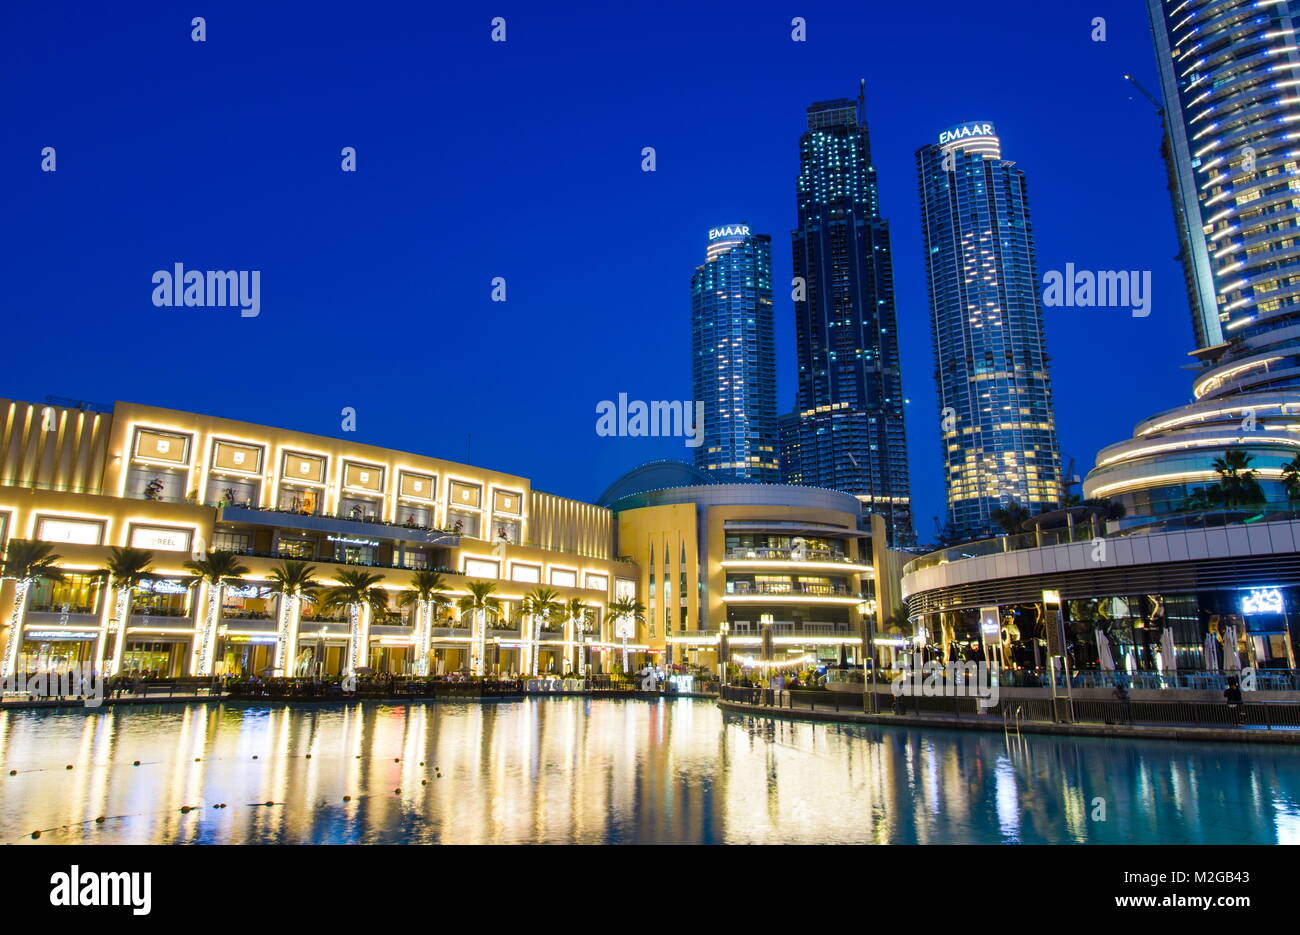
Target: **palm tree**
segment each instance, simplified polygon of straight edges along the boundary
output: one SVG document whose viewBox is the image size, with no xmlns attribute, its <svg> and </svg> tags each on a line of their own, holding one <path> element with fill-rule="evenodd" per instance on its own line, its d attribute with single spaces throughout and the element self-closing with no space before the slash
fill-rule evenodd
<svg viewBox="0 0 1300 935">
<path fill-rule="evenodd" d="M 120 673 L 126 640 L 126 635 L 134 592 L 149 575 L 154 557 L 152 552 L 129 547 L 125 548 L 112 547 L 103 569 L 108 573 L 110 588 L 116 589 L 115 611 L 116 633 L 112 656 L 107 674 L 116 675 Z"/>
<path fill-rule="evenodd" d="M 571 598 L 565 605 L 566 616 L 572 630 L 569 641 L 571 650 L 571 657 L 569 671 L 574 672 L 581 676 L 585 676 L 585 663 L 582 650 L 583 634 L 593 615 L 593 609 L 577 598 Z"/>
<path fill-rule="evenodd" d="M 907 605 L 899 605 L 885 619 L 886 632 L 893 635 L 907 635 L 911 628 L 911 622 Z"/>
<path fill-rule="evenodd" d="M 280 596 L 278 635 L 273 669 L 287 676 L 296 674 L 297 650 L 301 618 L 301 604 L 303 600 L 316 601 L 316 592 L 323 584 L 314 577 L 317 568 L 302 561 L 286 560 L 269 572 L 270 592 Z"/>
<path fill-rule="evenodd" d="M 208 587 L 208 597 L 193 674 L 202 676 L 213 675 L 213 657 L 215 653 L 215 643 L 225 586 L 235 583 L 250 570 L 233 552 L 212 551 L 204 559 L 185 561 L 184 567 L 195 574 Z"/>
<path fill-rule="evenodd" d="M 524 596 L 521 606 L 521 611 L 531 619 L 532 627 L 527 651 L 528 658 L 524 668 L 528 674 L 537 674 L 542 622 L 548 620 L 555 614 L 563 612 L 563 607 L 557 599 L 559 593 L 552 587 L 537 587 Z"/>
<path fill-rule="evenodd" d="M 346 609 L 350 624 L 348 661 L 343 675 L 351 677 L 368 661 L 369 628 L 365 613 L 384 613 L 387 609 L 387 591 L 377 586 L 384 576 L 363 571 L 339 569 L 334 576 L 338 584 L 325 589 L 321 604 L 324 610 Z"/>
<path fill-rule="evenodd" d="M 51 544 L 35 541 L 14 539 L 9 542 L 4 558 L 2 578 L 13 578 L 16 583 L 13 606 L 3 664 L 0 675 L 7 678 L 15 675 L 19 653 L 23 637 L 27 598 L 31 587 L 37 578 L 44 578 L 51 581 L 62 581 L 65 575 L 56 567 L 62 556 L 53 553 Z"/>
<path fill-rule="evenodd" d="M 989 518 L 1002 529 L 1006 535 L 1013 535 L 1021 531 L 1023 525 L 1030 517 L 1028 510 L 1014 499 L 1010 499 L 1005 505 L 990 512 Z"/>
<path fill-rule="evenodd" d="M 627 644 L 629 638 L 635 635 L 635 624 L 645 622 L 646 606 L 631 596 L 617 599 L 608 605 L 606 612 L 615 625 L 615 636 L 622 639 L 622 667 L 625 674 L 629 668 Z"/>
<path fill-rule="evenodd" d="M 1231 449 L 1225 451 L 1222 457 L 1214 459 L 1213 468 L 1219 479 L 1217 485 L 1223 504 L 1228 507 L 1247 507 L 1262 504 L 1265 500 L 1265 495 L 1254 471 L 1247 468 L 1254 457 L 1240 449 Z"/>
<path fill-rule="evenodd" d="M 410 587 L 399 595 L 399 606 L 413 606 L 415 634 L 414 638 L 416 674 L 422 676 L 429 675 L 429 658 L 434 618 L 451 602 L 445 595 L 445 587 L 441 574 L 427 569 L 414 571 Z"/>
<path fill-rule="evenodd" d="M 469 581 L 466 586 L 469 593 L 458 600 L 457 605 L 462 615 L 470 613 L 472 622 L 471 637 L 470 662 L 471 674 L 479 676 L 485 675 L 487 617 L 497 618 L 500 614 L 500 604 L 498 599 L 492 596 L 496 589 L 496 583 L 485 581 Z"/>
<path fill-rule="evenodd" d="M 1282 469 L 1282 485 L 1292 511 L 1294 511 L 1296 501 L 1300 500 L 1300 454 L 1297 454 L 1291 461 L 1283 464 Z"/>
</svg>

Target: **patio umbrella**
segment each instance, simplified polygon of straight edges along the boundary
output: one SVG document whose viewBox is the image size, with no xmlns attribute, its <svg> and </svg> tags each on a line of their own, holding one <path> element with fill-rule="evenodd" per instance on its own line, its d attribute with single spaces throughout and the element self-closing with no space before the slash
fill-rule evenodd
<svg viewBox="0 0 1300 935">
<path fill-rule="evenodd" d="M 1161 648 L 1161 670 L 1172 672 L 1177 669 L 1176 655 L 1171 627 L 1165 626 L 1162 631 L 1160 642 Z"/>
<path fill-rule="evenodd" d="M 1224 670 L 1237 671 L 1241 669 L 1241 662 L 1237 648 L 1237 630 L 1235 626 L 1227 626 L 1224 633 Z"/>
<path fill-rule="evenodd" d="M 1104 671 L 1115 671 L 1115 666 L 1111 649 L 1109 642 L 1103 631 L 1098 628 L 1095 631 L 1099 662 L 1100 668 Z"/>
<path fill-rule="evenodd" d="M 1212 633 L 1207 633 L 1205 640 L 1204 647 L 1205 669 L 1208 671 L 1217 671 L 1220 667 L 1217 651 L 1215 635 Z"/>
</svg>

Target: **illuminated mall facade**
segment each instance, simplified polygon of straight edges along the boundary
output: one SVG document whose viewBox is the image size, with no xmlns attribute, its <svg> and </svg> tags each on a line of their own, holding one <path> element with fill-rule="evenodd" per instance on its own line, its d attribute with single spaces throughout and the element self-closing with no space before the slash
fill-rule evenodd
<svg viewBox="0 0 1300 935">
<path fill-rule="evenodd" d="M 484 673 L 608 672 L 650 664 L 689 663 L 713 670 L 729 623 L 738 655 L 758 652 L 761 624 L 768 621 L 784 658 L 859 653 L 863 609 L 873 608 L 871 574 L 854 499 L 847 495 L 775 485 L 752 485 L 771 494 L 741 504 L 704 507 L 654 501 L 620 511 L 535 490 L 525 477 L 345 440 L 120 401 L 106 411 L 0 400 L 0 542 L 48 542 L 63 580 L 5 578 L 0 585 L 1 657 L 11 669 L 34 671 L 87 663 L 102 671 L 180 675 L 342 675 L 360 669 L 393 674 L 470 672 L 479 652 Z M 344 571 L 377 574 L 388 604 L 327 610 L 321 601 L 297 600 L 291 614 L 272 588 L 272 571 L 287 560 L 307 562 L 324 588 L 336 585 Z M 126 600 L 105 570 L 112 547 L 143 549 L 152 554 L 150 573 Z M 185 563 L 218 553 L 234 553 L 247 571 L 220 587 L 205 580 Z M 559 613 L 539 622 L 524 612 L 523 597 L 539 587 L 552 588 L 558 603 L 582 602 L 583 619 Z M 401 600 L 421 569 L 441 573 L 447 607 Z M 456 608 L 474 581 L 492 582 L 501 612 L 492 619 Z M 647 605 L 644 621 L 612 620 L 608 606 L 626 596 Z"/>
</svg>

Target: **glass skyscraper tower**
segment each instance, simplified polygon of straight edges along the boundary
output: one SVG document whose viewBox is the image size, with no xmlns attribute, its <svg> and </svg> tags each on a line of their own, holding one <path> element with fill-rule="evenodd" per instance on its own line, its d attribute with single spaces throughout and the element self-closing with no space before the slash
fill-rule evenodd
<svg viewBox="0 0 1300 935">
<path fill-rule="evenodd" d="M 748 225 L 734 224 L 710 229 L 705 261 L 692 276 L 692 330 L 694 399 L 704 403 L 704 442 L 695 449 L 695 466 L 720 479 L 777 483 L 780 478 L 777 460 L 775 364 L 770 236 L 751 234 Z"/>
<path fill-rule="evenodd" d="M 797 407 L 780 422 L 782 474 L 786 482 L 841 490 L 856 495 L 866 511 L 884 516 L 895 544 L 908 544 L 913 538 L 902 387 L 895 313 L 889 228 L 881 213 L 861 95 L 858 101 L 843 99 L 814 104 L 807 110 L 807 128 L 800 140 L 800 169 L 797 181 L 798 227 L 792 234 L 797 366 Z"/>
<path fill-rule="evenodd" d="M 1165 149 L 1174 195 L 1196 347 L 1192 353 L 1202 366 L 1191 387 L 1195 402 L 1156 414 L 1139 423 L 1133 438 L 1102 450 L 1083 487 L 1087 496 L 1120 500 L 1133 518 L 1195 513 L 1219 506 L 1215 458 L 1245 455 L 1273 509 L 1290 509 L 1282 469 L 1300 450 L 1300 211 L 1300 51 L 1295 30 L 1300 4 L 1297 0 L 1148 0 L 1165 108 Z"/>
<path fill-rule="evenodd" d="M 1061 469 L 1037 280 L 1035 253 L 1024 174 L 1001 156 L 1000 140 L 992 123 L 973 120 L 947 129 L 916 152 L 917 159 L 949 516 L 952 532 L 964 539 L 984 538 L 1001 532 L 990 519 L 991 512 L 1014 501 L 1035 514 L 1060 505 Z"/>
</svg>

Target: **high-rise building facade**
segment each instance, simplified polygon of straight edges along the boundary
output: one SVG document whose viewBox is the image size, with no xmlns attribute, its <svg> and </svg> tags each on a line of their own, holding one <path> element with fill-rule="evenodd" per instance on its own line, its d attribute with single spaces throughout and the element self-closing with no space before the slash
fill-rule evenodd
<svg viewBox="0 0 1300 935">
<path fill-rule="evenodd" d="M 694 399 L 704 403 L 704 443 L 695 449 L 695 466 L 720 480 L 778 482 L 780 478 L 777 453 L 775 363 L 770 236 L 751 234 L 748 224 L 731 224 L 710 229 L 705 261 L 692 276 L 692 339 Z"/>
<path fill-rule="evenodd" d="M 807 130 L 800 138 L 800 170 L 797 182 L 798 225 L 792 236 L 797 362 L 796 409 L 780 419 L 782 474 L 788 483 L 825 487 L 855 494 L 865 511 L 884 515 L 893 543 L 907 543 L 913 538 L 902 386 L 894 303 L 889 227 L 880 212 L 877 182 L 861 98 L 856 102 L 844 99 L 813 104 L 807 111 Z"/>
<path fill-rule="evenodd" d="M 1014 500 L 1034 514 L 1059 506 L 1062 491 L 1060 461 L 1024 172 L 1001 156 L 1001 143 L 992 122 L 972 120 L 941 131 L 935 141 L 916 151 L 943 451 L 951 531 L 968 540 L 999 533 L 989 514 Z"/>
<path fill-rule="evenodd" d="M 1292 0 L 1148 0 L 1163 94 L 1170 176 L 1175 180 L 1176 214 L 1185 221 L 1181 235 L 1200 373 L 1193 379 L 1193 403 L 1157 414 L 1139 424 L 1132 439 L 1103 449 L 1084 486 L 1085 495 L 1118 499 L 1137 517 L 1205 511 L 1222 492 L 1214 462 L 1230 453 L 1246 455 L 1269 505 L 1287 508 L 1282 469 L 1300 449 L 1300 217 L 1300 58 L 1294 28 L 1300 4 Z"/>
</svg>

